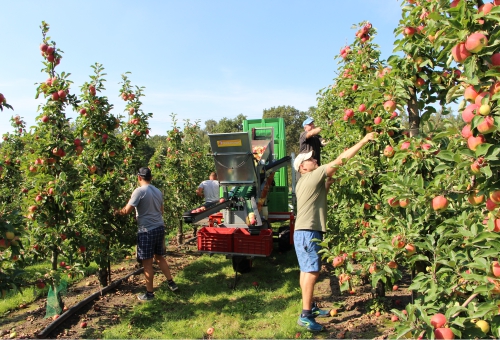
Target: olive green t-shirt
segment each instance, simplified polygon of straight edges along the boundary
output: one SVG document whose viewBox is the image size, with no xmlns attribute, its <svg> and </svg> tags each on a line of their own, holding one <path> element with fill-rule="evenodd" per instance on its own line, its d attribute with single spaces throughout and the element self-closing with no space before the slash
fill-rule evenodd
<svg viewBox="0 0 500 340">
<path fill-rule="evenodd" d="M 301 175 L 296 187 L 297 207 L 297 216 L 295 224 L 295 230 L 310 230 L 319 231 L 325 233 L 326 231 L 327 194 L 325 186 L 326 172 L 327 165 L 319 166 L 316 170 Z"/>
</svg>

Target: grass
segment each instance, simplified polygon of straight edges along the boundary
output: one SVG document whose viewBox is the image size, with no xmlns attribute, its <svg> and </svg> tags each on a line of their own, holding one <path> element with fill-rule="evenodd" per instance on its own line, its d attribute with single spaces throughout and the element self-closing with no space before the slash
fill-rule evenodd
<svg viewBox="0 0 500 340">
<path fill-rule="evenodd" d="M 155 300 L 139 304 L 131 311 L 124 312 L 120 317 L 120 323 L 107 328 L 100 336 L 107 338 L 208 338 L 206 332 L 209 327 L 215 328 L 213 338 L 239 339 L 256 338 L 279 338 L 284 339 L 295 338 L 296 333 L 300 332 L 302 338 L 311 338 L 313 334 L 296 325 L 297 318 L 301 308 L 301 295 L 298 281 L 299 271 L 294 251 L 283 253 L 274 252 L 270 257 L 253 259 L 253 270 L 245 275 L 238 274 L 235 289 L 235 274 L 230 260 L 221 255 L 208 256 L 204 254 L 179 273 L 175 279 L 180 289 L 176 292 L 171 292 L 165 283 L 156 288 Z"/>
<path fill-rule="evenodd" d="M 8 291 L 4 299 L 0 299 L 0 315 L 2 315 L 18 308 L 22 304 L 29 304 L 41 297 L 46 297 L 49 290 L 48 284 L 45 288 L 41 289 L 36 288 L 33 286 L 22 287 L 21 291 Z M 50 262 L 44 262 L 28 266 L 22 269 L 24 270 L 23 277 L 25 277 L 27 282 L 34 282 L 40 273 L 46 272 L 50 270 L 51 266 Z M 98 268 L 96 263 L 92 262 L 89 267 L 84 268 L 84 277 L 96 273 Z M 81 280 L 81 276 L 74 278 L 68 279 L 68 285 Z"/>
</svg>

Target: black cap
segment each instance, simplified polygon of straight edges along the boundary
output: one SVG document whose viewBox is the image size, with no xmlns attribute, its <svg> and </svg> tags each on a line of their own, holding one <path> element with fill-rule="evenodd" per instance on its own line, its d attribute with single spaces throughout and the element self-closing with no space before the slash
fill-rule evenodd
<svg viewBox="0 0 500 340">
<path fill-rule="evenodd" d="M 146 180 L 150 180 L 152 177 L 151 170 L 149 168 L 145 167 L 141 167 L 139 170 L 137 175 L 142 177 L 142 178 Z"/>
</svg>

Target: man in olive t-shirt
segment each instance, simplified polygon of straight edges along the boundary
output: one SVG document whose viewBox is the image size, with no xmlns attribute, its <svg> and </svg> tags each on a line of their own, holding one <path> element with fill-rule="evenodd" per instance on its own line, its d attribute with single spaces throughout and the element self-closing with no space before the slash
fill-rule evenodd
<svg viewBox="0 0 500 340">
<path fill-rule="evenodd" d="M 327 192 L 332 182 L 331 178 L 344 160 L 352 158 L 365 144 L 374 139 L 377 133 L 373 132 L 368 134 L 358 143 L 344 152 L 333 161 L 325 165 L 319 166 L 311 151 L 299 154 L 294 161 L 294 167 L 301 175 L 296 187 L 297 207 L 297 215 L 294 234 L 294 243 L 300 269 L 300 285 L 302 292 L 302 310 L 297 323 L 311 331 L 322 331 L 324 327 L 315 321 L 315 317 L 329 316 L 329 312 L 318 308 L 313 301 L 313 292 L 321 267 L 321 258 L 319 254 L 320 247 L 316 240 L 322 240 L 323 235 L 326 231 L 327 201 Z"/>
</svg>

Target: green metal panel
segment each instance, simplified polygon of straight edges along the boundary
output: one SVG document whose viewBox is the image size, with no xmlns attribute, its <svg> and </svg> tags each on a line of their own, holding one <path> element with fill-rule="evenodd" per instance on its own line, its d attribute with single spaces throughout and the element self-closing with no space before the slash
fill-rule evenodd
<svg viewBox="0 0 500 340">
<path fill-rule="evenodd" d="M 250 133 L 253 128 L 259 128 L 272 127 L 274 131 L 274 159 L 280 159 L 286 156 L 285 124 L 283 118 L 268 118 L 264 119 L 243 120 L 243 131 Z M 288 168 L 284 167 L 277 171 L 275 175 L 274 179 L 276 186 L 284 186 L 288 187 Z M 262 133 L 266 133 L 263 130 Z M 257 132 L 258 134 L 262 132 Z"/>
<path fill-rule="evenodd" d="M 285 124 L 283 118 L 268 118 L 264 119 L 243 120 L 243 131 L 250 132 L 252 128 L 273 127 L 274 129 L 274 139 L 283 140 L 285 139 Z"/>
<path fill-rule="evenodd" d="M 274 178 L 275 184 L 277 186 L 288 186 L 288 167 L 283 167 L 277 171 Z M 285 140 L 275 140 L 274 145 L 275 159 L 280 159 L 286 156 L 286 151 Z"/>
<path fill-rule="evenodd" d="M 268 213 L 277 212 L 289 212 L 288 201 L 288 187 L 282 186 L 273 186 L 269 192 L 267 198 Z"/>
</svg>

